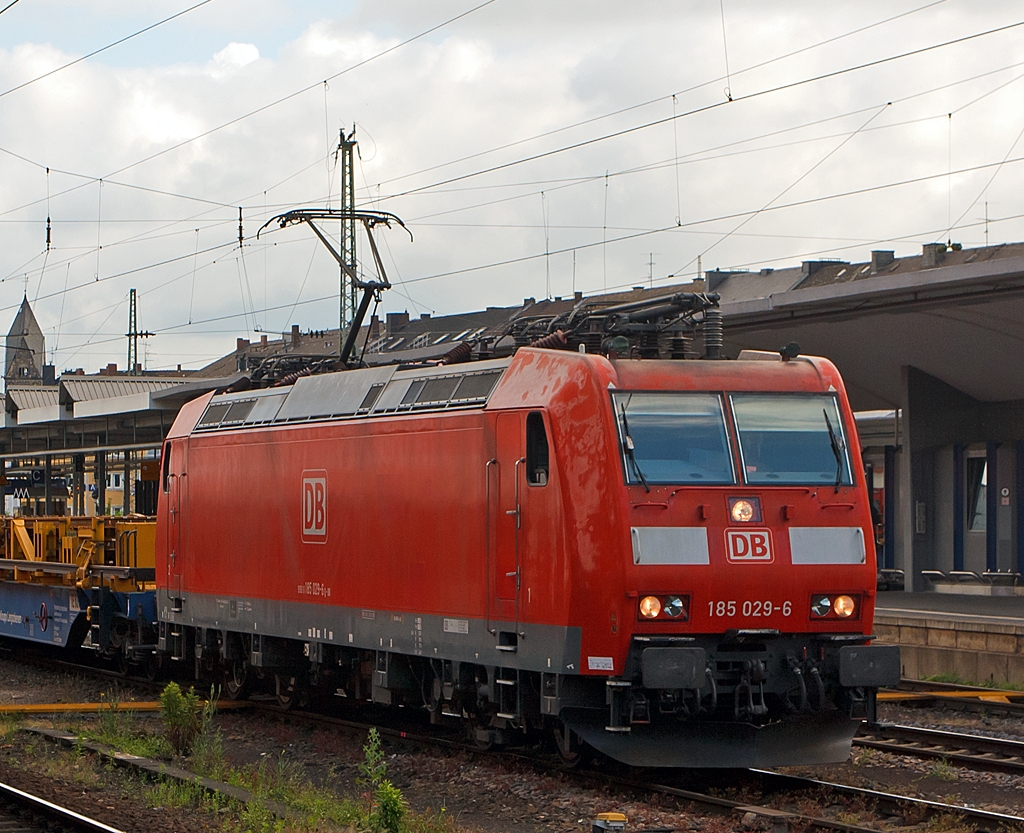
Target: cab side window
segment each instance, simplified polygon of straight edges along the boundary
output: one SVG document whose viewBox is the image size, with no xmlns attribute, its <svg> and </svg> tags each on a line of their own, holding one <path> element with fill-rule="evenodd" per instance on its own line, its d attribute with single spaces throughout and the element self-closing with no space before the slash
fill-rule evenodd
<svg viewBox="0 0 1024 833">
<path fill-rule="evenodd" d="M 171 443 L 167 442 L 164 447 L 163 458 L 163 490 L 166 494 L 170 492 L 170 485 Z"/>
<path fill-rule="evenodd" d="M 529 485 L 542 486 L 547 484 L 549 477 L 549 446 L 542 414 L 538 412 L 533 412 L 527 415 L 526 430 L 526 461 L 527 481 Z"/>
</svg>

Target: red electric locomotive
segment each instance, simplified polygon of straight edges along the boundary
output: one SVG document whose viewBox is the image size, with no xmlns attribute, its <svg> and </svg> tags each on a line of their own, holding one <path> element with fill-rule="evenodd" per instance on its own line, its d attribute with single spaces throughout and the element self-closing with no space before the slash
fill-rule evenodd
<svg viewBox="0 0 1024 833">
<path fill-rule="evenodd" d="M 830 361 L 788 354 L 742 354 L 739 360 L 664 358 L 694 349 L 688 336 L 704 328 L 705 356 L 716 356 L 722 334 L 713 295 L 678 295 L 643 304 L 579 311 L 559 321 L 533 322 L 515 334 L 520 342 L 541 334 L 545 345 L 482 361 L 375 367 L 307 376 L 285 386 L 205 396 L 182 409 L 164 446 L 157 552 L 160 647 L 204 670 L 225 672 L 233 694 L 258 677 L 274 680 L 283 700 L 305 687 L 357 699 L 419 707 L 465 719 L 481 742 L 509 742 L 528 729 L 549 729 L 570 758 L 582 742 L 631 765 L 699 767 L 770 766 L 845 760 L 859 719 L 873 710 L 875 689 L 899 681 L 898 648 L 871 645 L 876 570 L 868 491 L 857 458 L 856 430 L 841 378 Z"/>
</svg>

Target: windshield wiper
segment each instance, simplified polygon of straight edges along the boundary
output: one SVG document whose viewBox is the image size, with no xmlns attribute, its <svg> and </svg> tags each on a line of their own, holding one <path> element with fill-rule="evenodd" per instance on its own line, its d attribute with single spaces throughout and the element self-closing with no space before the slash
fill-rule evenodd
<svg viewBox="0 0 1024 833">
<path fill-rule="evenodd" d="M 843 449 L 844 445 L 843 440 L 839 437 L 834 429 L 830 420 L 826 409 L 822 409 L 828 431 L 832 451 L 837 463 L 837 469 L 835 483 L 835 493 L 838 493 L 842 478 L 844 465 L 843 464 Z"/>
<path fill-rule="evenodd" d="M 651 490 L 643 473 L 635 457 L 634 448 L 634 443 L 629 430 L 626 414 L 626 404 L 621 405 L 621 413 L 624 435 L 624 449 L 633 470 L 640 480 L 647 492 L 649 494 Z"/>
</svg>

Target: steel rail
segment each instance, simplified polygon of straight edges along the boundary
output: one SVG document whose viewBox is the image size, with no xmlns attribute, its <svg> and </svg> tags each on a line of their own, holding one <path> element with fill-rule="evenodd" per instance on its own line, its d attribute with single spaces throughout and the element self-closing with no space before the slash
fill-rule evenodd
<svg viewBox="0 0 1024 833">
<path fill-rule="evenodd" d="M 519 759 L 572 777 L 677 797 L 694 805 L 714 811 L 753 813 L 769 823 L 775 833 L 787 830 L 791 825 L 838 831 L 842 833 L 877 833 L 877 829 L 799 813 L 793 813 L 655 782 L 611 775 L 584 769 L 566 769 L 565 765 L 545 762 L 536 756 L 506 750 L 488 752 L 469 744 L 423 732 L 421 726 L 400 728 L 376 726 L 381 733 L 401 739 L 458 749 L 472 754 L 497 755 Z M 871 800 L 881 813 L 900 814 L 901 807 L 912 806 L 929 815 L 954 814 L 986 824 L 985 829 L 1020 829 L 1024 824 L 1024 818 L 970 807 L 905 796 L 769 771 L 748 770 L 759 777 L 764 785 L 773 790 L 827 789 L 839 795 L 863 797 Z M 249 702 L 257 712 L 280 713 L 286 711 L 292 718 L 333 724 L 359 730 L 367 730 L 376 724 L 303 711 L 283 710 L 258 699 Z M 131 765 L 133 756 L 117 755 L 119 764 Z M 955 736 L 964 744 L 971 738 L 953 733 L 938 733 Z M 998 738 L 975 739 L 1005 745 Z M 992 750 L 991 746 L 978 752 L 982 755 Z M 952 759 L 949 753 L 934 756 Z M 78 666 L 82 671 L 95 671 L 87 667 Z"/>
<path fill-rule="evenodd" d="M 1016 717 L 1024 716 L 1024 703 L 1012 701 L 1024 697 L 1024 691 L 1002 690 L 979 686 L 906 679 L 895 689 L 884 689 L 878 692 L 878 704 L 909 705 L 931 705 L 944 709 Z"/>
<path fill-rule="evenodd" d="M 1019 774 L 1024 773 L 1024 741 L 1005 739 L 895 724 L 880 724 L 864 728 L 854 741 L 854 745 L 923 758 L 936 758 L 965 765 L 970 768 Z"/>
<path fill-rule="evenodd" d="M 719 796 L 634 777 L 623 777 L 586 769 L 567 769 L 564 764 L 547 762 L 536 755 L 506 749 L 484 750 L 469 744 L 415 730 L 378 726 L 380 734 L 404 740 L 457 749 L 475 755 L 504 757 L 522 761 L 533 767 L 579 779 L 679 798 L 695 806 L 715 812 L 752 813 L 771 826 L 772 833 L 783 833 L 791 828 L 829 830 L 839 833 L 878 833 L 878 828 L 849 823 L 799 812 L 785 811 L 747 801 L 738 801 Z M 870 798 L 882 814 L 900 814 L 902 807 L 914 806 L 927 816 L 954 814 L 985 823 L 985 829 L 1019 829 L 1024 823 L 1024 818 L 970 807 L 899 795 L 768 771 L 752 769 L 755 774 L 774 789 L 800 790 L 824 788 L 841 795 Z M 293 717 L 363 730 L 371 728 L 374 724 L 302 711 L 287 711 Z M 256 710 L 280 714 L 286 711 L 269 703 L 259 702 Z"/>
<path fill-rule="evenodd" d="M 1009 689 L 1001 689 L 989 686 L 982 686 L 911 679 L 904 679 L 893 689 L 883 689 L 878 693 L 893 697 L 898 697 L 907 694 L 923 694 L 936 697 L 943 696 L 970 696 L 1015 699 L 1024 698 L 1024 691 Z"/>
<path fill-rule="evenodd" d="M 0 818 L 14 826 L 3 825 L 3 829 L 29 832 L 59 830 L 73 831 L 77 833 L 123 833 L 118 829 L 8 785 L 0 783 Z"/>
<path fill-rule="evenodd" d="M 1024 817 L 984 810 L 964 805 L 947 804 L 942 802 L 898 795 L 870 789 L 845 785 L 766 770 L 750 770 L 762 777 L 766 785 L 782 789 L 827 789 L 841 795 L 866 798 L 874 802 L 876 807 L 898 814 L 902 805 L 908 805 L 920 809 L 930 816 L 956 814 L 976 822 L 985 823 L 983 830 L 1001 829 L 1018 830 L 1024 823 Z"/>
</svg>

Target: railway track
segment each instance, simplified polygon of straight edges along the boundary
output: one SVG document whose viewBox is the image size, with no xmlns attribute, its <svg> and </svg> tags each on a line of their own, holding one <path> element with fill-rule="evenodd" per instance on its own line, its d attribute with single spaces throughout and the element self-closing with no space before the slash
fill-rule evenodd
<svg viewBox="0 0 1024 833">
<path fill-rule="evenodd" d="M 1002 772 L 1019 775 L 1024 773 L 1024 742 L 895 724 L 881 724 L 871 727 L 865 727 L 854 741 L 857 746 L 882 750 L 890 753 L 925 758 L 935 758 L 977 769 Z"/>
<path fill-rule="evenodd" d="M 53 831 L 66 831 L 66 833 L 122 833 L 118 829 L 4 784 L 0 784 L 0 829 L 7 833 L 53 833 Z"/>
<path fill-rule="evenodd" d="M 670 777 L 664 778 L 658 769 L 642 777 L 618 775 L 588 768 L 566 769 L 564 765 L 535 755 L 506 750 L 486 751 L 450 738 L 442 738 L 413 729 L 377 726 L 379 732 L 397 739 L 456 748 L 473 755 L 496 756 L 523 762 L 535 769 L 541 769 L 600 784 L 675 797 L 705 811 L 742 816 L 750 814 L 771 826 L 773 833 L 784 833 L 791 828 L 829 830 L 845 833 L 877 833 L 877 826 L 860 825 L 812 814 L 780 809 L 769 805 L 736 800 L 673 783 L 671 775 L 682 771 L 669 771 Z M 765 770 L 749 770 L 759 780 L 765 797 L 781 793 L 824 791 L 838 797 L 868 802 L 880 817 L 899 817 L 910 815 L 923 820 L 943 816 L 958 816 L 976 825 L 979 830 L 1019 830 L 1024 824 L 1024 817 L 978 809 L 973 807 L 911 797 Z M 368 731 L 372 724 L 313 713 L 291 711 L 293 717 Z M 280 714 L 278 706 L 265 702 L 257 704 L 257 709 Z M 979 738 L 998 744 L 998 739 Z"/>
<path fill-rule="evenodd" d="M 897 688 L 880 690 L 878 694 L 878 703 L 913 707 L 922 706 L 977 713 L 993 716 L 1024 717 L 1024 691 L 1001 690 L 985 687 L 907 679 L 901 681 Z"/>
<path fill-rule="evenodd" d="M 834 830 L 844 833 L 864 833 L 877 828 L 776 808 L 792 802 L 777 800 L 779 793 L 819 791 L 868 803 L 880 817 L 907 816 L 919 819 L 940 816 L 959 816 L 984 830 L 1019 829 L 1024 825 L 1024 818 L 935 801 L 930 801 L 767 771 L 752 771 L 762 786 L 763 804 L 734 800 L 699 789 L 689 789 L 685 779 L 673 782 L 673 776 L 654 771 L 640 774 L 612 774 L 606 771 L 577 769 L 570 773 L 571 777 L 643 792 L 673 796 L 704 812 L 745 816 L 749 813 L 769 824 L 776 833 L 795 827 Z M 909 727 L 886 726 L 876 728 L 856 740 L 858 744 L 900 754 L 943 759 L 967 766 L 1024 773 L 1024 744 L 947 732 L 920 730 Z M 471 754 L 500 755 L 527 763 L 531 768 L 567 772 L 553 760 L 540 760 L 535 756 L 506 751 L 487 753 L 459 741 L 452 735 L 440 738 L 421 725 L 411 724 L 378 728 L 381 733 L 405 741 L 458 748 Z M 333 724 L 365 733 L 373 724 L 360 720 L 292 710 L 287 712 L 290 719 Z M 270 701 L 261 698 L 250 702 L 256 712 L 280 713 L 284 711 Z M 822 798 L 822 806 L 830 802 Z"/>
<path fill-rule="evenodd" d="M 527 764 L 532 770 L 561 775 L 603 789 L 611 787 L 641 795 L 662 795 L 680 799 L 696 811 L 717 815 L 727 815 L 745 823 L 757 820 L 770 826 L 773 833 L 785 833 L 792 829 L 834 831 L 838 833 L 878 833 L 878 820 L 896 817 L 925 820 L 937 817 L 959 817 L 984 831 L 1019 830 L 1024 823 L 1024 818 L 965 806 L 914 798 L 768 771 L 749 770 L 759 783 L 764 803 L 740 800 L 671 783 L 673 776 L 689 777 L 676 770 L 658 774 L 620 775 L 596 769 L 582 768 L 568 770 L 549 759 L 508 750 L 486 751 L 470 745 L 405 728 L 377 727 L 381 734 L 400 741 L 445 746 L 476 756 Z M 772 806 L 781 803 L 794 792 L 814 792 L 821 805 L 836 803 L 837 799 L 854 799 L 869 805 L 877 817 L 863 824 Z M 237 788 L 193 776 L 183 771 L 170 772 L 165 764 L 103 751 L 118 766 L 133 767 L 183 780 L 192 780 L 209 790 L 220 791 L 237 799 L 243 799 Z M 288 711 L 289 718 L 337 725 L 361 731 L 368 730 L 373 724 L 310 713 Z M 38 730 L 42 734 L 65 745 L 84 745 L 73 736 L 59 737 L 59 733 Z M 290 812 L 286 807 L 274 810 L 286 817 Z M 268 705 L 266 711 L 280 714 L 280 709 Z M 720 783 L 714 786 L 716 792 L 722 788 Z"/>
<path fill-rule="evenodd" d="M 926 819 L 942 817 L 958 816 L 976 825 L 978 831 L 1004 830 L 1016 832 L 1024 822 L 1024 817 L 990 811 L 968 806 L 908 797 L 880 791 L 828 782 L 770 771 L 751 770 L 762 778 L 766 789 L 779 790 L 826 790 L 849 798 L 858 797 L 871 802 L 879 815 L 901 816 L 909 810 L 919 813 Z M 826 820 L 830 829 L 852 831 L 872 828 L 849 827 Z"/>
</svg>

